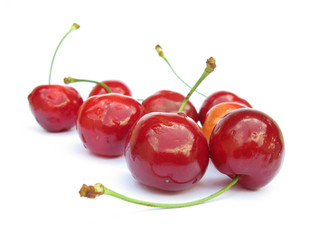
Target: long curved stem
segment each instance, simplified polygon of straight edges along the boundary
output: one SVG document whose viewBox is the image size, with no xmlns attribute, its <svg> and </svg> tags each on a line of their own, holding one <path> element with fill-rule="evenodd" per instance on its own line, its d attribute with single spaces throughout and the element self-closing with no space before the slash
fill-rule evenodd
<svg viewBox="0 0 312 240">
<path fill-rule="evenodd" d="M 77 82 L 85 82 L 94 83 L 99 85 L 106 89 L 109 93 L 112 93 L 112 90 L 105 84 L 104 83 L 92 80 L 80 79 L 68 77 L 66 78 L 64 78 L 64 83 L 67 84 Z"/>
<path fill-rule="evenodd" d="M 160 57 L 166 62 L 172 71 L 179 80 L 188 87 L 191 88 L 193 88 L 183 80 L 176 72 L 173 68 L 169 61 L 167 59 L 164 55 L 162 48 L 158 45 L 155 47 L 157 51 L 158 52 Z M 196 92 L 204 97 L 208 97 L 206 95 L 202 93 L 197 90 L 195 90 Z"/>
<path fill-rule="evenodd" d="M 74 30 L 79 28 L 80 26 L 78 24 L 74 23 L 71 28 L 64 36 L 59 43 L 55 51 L 51 62 L 49 74 L 49 86 L 51 83 L 51 76 L 54 60 L 57 52 L 61 44 L 66 37 Z"/>
<path fill-rule="evenodd" d="M 105 187 L 101 184 L 96 184 L 92 186 L 83 185 L 79 192 L 81 197 L 95 198 L 96 197 L 104 194 L 105 195 L 109 195 L 134 204 L 142 205 L 150 207 L 165 208 L 177 208 L 188 207 L 200 204 L 210 200 L 222 194 L 232 187 L 232 186 L 236 184 L 239 179 L 241 175 L 237 175 L 228 185 L 217 192 L 207 197 L 197 200 L 189 202 L 181 203 L 159 203 L 143 201 L 131 198 L 118 193 Z"/>
</svg>

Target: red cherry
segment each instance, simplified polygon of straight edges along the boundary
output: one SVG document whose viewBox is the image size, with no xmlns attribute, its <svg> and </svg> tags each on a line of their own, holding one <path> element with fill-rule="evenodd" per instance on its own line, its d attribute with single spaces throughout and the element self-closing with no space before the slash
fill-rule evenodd
<svg viewBox="0 0 312 240">
<path fill-rule="evenodd" d="M 71 128 L 75 125 L 79 108 L 83 101 L 81 97 L 77 91 L 71 87 L 66 86 L 54 85 L 50 85 L 51 79 L 51 74 L 54 61 L 57 51 L 63 41 L 68 34 L 74 30 L 80 27 L 78 24 L 74 23 L 70 29 L 61 40 L 56 49 L 51 62 L 49 76 L 49 85 L 42 85 L 37 87 L 28 95 L 28 99 L 31 110 L 37 121 L 42 127 L 48 131 L 53 132 L 65 131 Z"/>
<path fill-rule="evenodd" d="M 257 189 L 263 187 L 271 181 L 278 172 L 282 163 L 284 155 L 284 142 L 281 130 L 273 119 L 267 115 L 259 111 L 249 108 L 245 108 L 232 111 L 219 121 L 215 127 L 210 137 L 209 145 L 212 162 L 218 170 L 232 178 L 240 174 L 241 176 L 238 182 L 245 187 L 249 189 Z"/>
<path fill-rule="evenodd" d="M 183 113 L 148 113 L 141 118 L 131 130 L 126 142 L 125 153 L 126 162 L 134 178 L 145 185 L 164 190 L 173 191 L 183 190 L 190 187 L 201 179 L 205 172 L 208 165 L 209 155 L 208 144 L 199 126 L 190 118 Z"/>
<path fill-rule="evenodd" d="M 225 91 L 220 91 L 216 92 L 207 97 L 204 102 L 203 102 L 199 112 L 199 119 L 203 127 L 207 112 L 215 105 L 224 102 L 236 102 L 247 106 L 248 107 L 253 107 L 245 100 L 239 97 L 233 93 Z"/>
<path fill-rule="evenodd" d="M 155 93 L 143 101 L 142 104 L 146 113 L 154 112 L 158 112 L 177 113 L 185 97 L 181 94 L 173 91 L 166 90 L 162 90 Z M 198 114 L 195 108 L 192 103 L 188 101 L 185 106 L 183 110 L 183 113 L 190 117 L 196 122 L 198 121 Z"/>
<path fill-rule="evenodd" d="M 80 95 L 74 88 L 66 86 L 56 85 L 43 85 L 37 87 L 29 94 L 28 99 L 31 110 L 37 121 L 42 127 L 48 131 L 53 132 L 65 131 L 71 128 L 75 125 L 79 108 L 83 101 Z"/>
<path fill-rule="evenodd" d="M 106 84 L 111 90 L 114 93 L 119 93 L 124 95 L 131 96 L 132 95 L 130 90 L 128 86 L 124 83 L 120 81 L 114 80 L 105 80 L 107 81 L 102 81 L 102 83 Z M 89 95 L 89 97 L 95 95 L 105 94 L 109 92 L 104 88 L 98 84 L 94 86 Z"/>
<path fill-rule="evenodd" d="M 201 129 L 194 120 L 187 116 L 183 111 L 190 97 L 199 85 L 216 67 L 215 60 L 211 57 L 206 62 L 207 66 L 204 72 L 194 86 L 181 103 L 177 113 L 152 112 L 145 115 L 137 122 L 131 130 L 126 140 L 125 155 L 127 164 L 134 178 L 145 185 L 156 188 L 169 191 L 178 191 L 186 189 L 190 187 L 201 179 L 205 172 L 209 161 L 209 154 L 208 145 Z"/>
<path fill-rule="evenodd" d="M 126 138 L 131 127 L 144 113 L 143 106 L 137 101 L 131 97 L 115 93 L 110 93 L 108 94 L 92 96 L 85 101 L 80 108 L 77 123 L 77 129 L 80 137 L 85 147 L 92 152 L 96 154 L 108 157 L 115 157 L 123 154 Z"/>
</svg>

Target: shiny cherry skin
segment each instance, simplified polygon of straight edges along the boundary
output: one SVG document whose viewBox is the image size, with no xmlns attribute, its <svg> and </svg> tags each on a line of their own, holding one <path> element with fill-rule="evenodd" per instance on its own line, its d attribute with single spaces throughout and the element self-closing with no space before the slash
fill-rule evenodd
<svg viewBox="0 0 312 240">
<path fill-rule="evenodd" d="M 208 144 L 199 126 L 190 118 L 183 113 L 163 113 L 153 112 L 143 116 L 132 129 L 127 138 L 125 150 L 125 156 L 128 167 L 134 178 L 138 181 L 143 184 L 157 189 L 171 191 L 178 191 L 186 189 L 192 186 L 200 180 L 204 174 L 208 165 L 209 155 Z"/>
<path fill-rule="evenodd" d="M 28 99 L 30 108 L 38 123 L 46 130 L 50 132 L 59 132 L 68 130 L 74 126 L 75 126 L 77 118 L 79 108 L 83 102 L 83 100 L 79 94 L 74 88 L 66 86 L 56 85 L 42 85 L 37 87 L 28 95 Z"/>
<path fill-rule="evenodd" d="M 210 108 L 211 108 L 215 105 L 224 102 L 235 102 L 246 105 L 246 106 L 251 108 L 252 107 L 246 100 L 239 97 L 233 93 L 226 91 L 219 91 L 217 92 L 216 92 L 207 97 L 204 102 L 203 102 L 199 112 L 199 120 L 203 126 L 206 116 L 206 115 Z"/>
<path fill-rule="evenodd" d="M 241 104 L 233 102 L 224 102 L 214 106 L 207 112 L 205 121 L 203 125 L 203 132 L 208 142 L 209 142 L 210 137 L 211 133 L 216 125 L 220 119 L 228 113 L 236 109 L 245 108 L 246 108 L 246 105 Z"/>
<path fill-rule="evenodd" d="M 242 175 L 238 182 L 247 189 L 257 189 L 263 187 L 271 181 L 278 172 L 283 161 L 285 148 L 282 132 L 276 122 L 266 114 L 254 109 L 248 108 L 242 108 L 229 113 L 218 122 L 211 135 L 209 143 L 211 161 L 219 171 L 233 178 L 237 175 Z"/>
<path fill-rule="evenodd" d="M 82 105 L 79 112 L 77 123 L 77 131 L 85 147 L 90 151 L 95 154 L 107 157 L 115 157 L 123 154 L 125 145 L 125 141 L 131 127 L 144 113 L 143 106 L 137 101 L 131 97 L 125 95 L 114 93 L 107 94 L 93 96 L 87 99 Z"/>
<path fill-rule="evenodd" d="M 112 90 L 113 93 L 118 93 L 129 96 L 132 96 L 131 90 L 129 88 L 126 84 L 120 81 L 116 80 L 107 80 L 101 82 L 105 84 Z M 96 95 L 107 94 L 108 92 L 106 89 L 101 86 L 97 84 L 96 84 L 91 91 L 88 97 Z"/>
<path fill-rule="evenodd" d="M 162 90 L 157 92 L 145 99 L 142 103 L 143 106 L 146 113 L 154 112 L 158 112 L 177 113 L 182 103 L 185 98 L 186 97 L 177 92 L 166 90 Z M 196 122 L 198 121 L 198 114 L 196 109 L 193 104 L 189 101 L 188 101 L 183 110 L 183 113 L 190 117 Z"/>
</svg>

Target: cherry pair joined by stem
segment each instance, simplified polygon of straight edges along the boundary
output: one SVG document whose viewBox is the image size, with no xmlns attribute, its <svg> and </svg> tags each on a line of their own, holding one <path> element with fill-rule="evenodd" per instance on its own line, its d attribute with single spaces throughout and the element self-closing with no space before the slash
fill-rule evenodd
<svg viewBox="0 0 312 240">
<path fill-rule="evenodd" d="M 69 33 L 74 30 L 79 28 L 79 24 L 73 24 L 71 28 L 67 34 L 63 37 L 61 41 L 57 47 L 52 60 L 50 68 L 49 81 L 49 85 L 42 85 L 35 88 L 28 96 L 29 105 L 32 112 L 35 118 L 40 125 L 46 130 L 52 132 L 58 132 L 67 130 L 71 128 L 75 125 L 77 118 L 78 110 L 83 101 L 80 95 L 75 89 L 71 87 L 58 85 L 54 85 L 50 84 L 51 79 L 51 75 L 53 63 L 58 49 L 62 42 Z"/>
</svg>

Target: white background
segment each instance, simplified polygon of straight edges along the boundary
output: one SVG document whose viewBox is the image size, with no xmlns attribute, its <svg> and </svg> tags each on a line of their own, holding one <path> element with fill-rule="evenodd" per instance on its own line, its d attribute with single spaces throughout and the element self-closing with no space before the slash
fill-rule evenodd
<svg viewBox="0 0 312 240">
<path fill-rule="evenodd" d="M 91 1 L 24 1 L 0 0 L 0 26 L 1 132 L 0 201 L 1 239 L 117 239 L 196 239 L 282 239 L 286 237 L 300 239 L 311 239 L 311 157 L 311 89 L 312 43 L 311 28 L 312 18 L 310 1 L 240 1 L 162 1 Z M 206 59 L 212 56 L 216 58 L 217 68 L 198 89 L 208 95 L 218 90 L 229 90 L 248 100 L 255 108 L 267 113 L 277 121 L 283 131 L 286 147 L 286 154 L 281 171 L 269 185 L 257 191 L 249 191 L 237 186 L 210 202 L 193 207 L 180 209 L 153 209 L 124 202 L 109 196 L 103 196 L 94 200 L 80 198 L 78 192 L 83 183 L 92 184 L 99 182 L 116 191 L 142 200 L 162 202 L 182 202 L 194 200 L 210 195 L 228 183 L 229 178 L 215 171 L 212 164 L 201 182 L 189 190 L 178 193 L 165 193 L 149 189 L 137 183 L 128 171 L 123 157 L 115 159 L 104 159 L 93 155 L 84 149 L 75 129 L 62 133 L 46 133 L 36 122 L 29 109 L 27 95 L 38 85 L 47 84 L 50 62 L 57 44 L 75 21 L 82 27 L 71 33 L 60 48 L 55 60 L 52 76 L 52 84 L 62 84 L 62 79 L 67 76 L 97 80 L 117 79 L 126 82 L 135 98 L 145 98 L 158 90 L 167 89 L 186 94 L 189 89 L 180 83 L 154 49 L 156 44 L 161 44 L 168 59 L 183 79 L 192 85 L 204 71 Z M 85 99 L 94 85 L 83 83 L 73 85 Z M 191 100 L 198 110 L 204 98 L 195 93 Z"/>
</svg>

